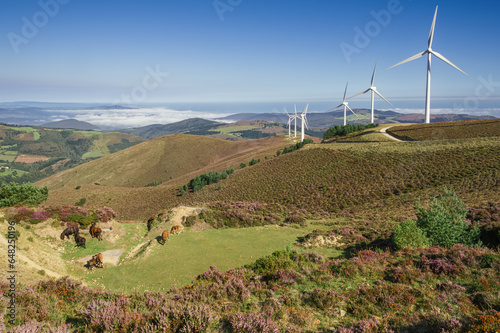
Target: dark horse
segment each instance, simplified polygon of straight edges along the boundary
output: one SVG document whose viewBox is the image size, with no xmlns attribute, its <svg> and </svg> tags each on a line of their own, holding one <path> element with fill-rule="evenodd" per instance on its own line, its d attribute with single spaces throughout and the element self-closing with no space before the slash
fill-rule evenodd
<svg viewBox="0 0 500 333">
<path fill-rule="evenodd" d="M 65 237 L 70 238 L 70 235 L 74 234 L 78 234 L 79 232 L 79 227 L 77 226 L 71 226 L 73 227 L 68 227 L 62 232 L 60 236 L 61 240 L 64 240 Z"/>
<path fill-rule="evenodd" d="M 74 235 L 75 241 L 77 246 L 83 246 L 86 250 L 86 239 L 78 234 L 79 233 L 75 233 Z"/>
<path fill-rule="evenodd" d="M 94 223 L 90 226 L 89 231 L 89 232 L 92 238 L 98 238 L 98 240 L 102 240 L 102 229 L 96 227 L 95 224 L 97 223 Z"/>
</svg>

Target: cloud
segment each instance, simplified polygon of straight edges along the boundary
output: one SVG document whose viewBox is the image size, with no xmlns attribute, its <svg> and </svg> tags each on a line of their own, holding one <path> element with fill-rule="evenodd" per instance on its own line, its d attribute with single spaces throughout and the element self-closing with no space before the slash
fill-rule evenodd
<svg viewBox="0 0 500 333">
<path fill-rule="evenodd" d="M 145 126 L 153 124 L 166 124 L 173 123 L 192 118 L 201 118 L 211 120 L 215 120 L 232 115 L 229 113 L 223 113 L 196 111 L 188 110 L 184 111 L 162 108 L 142 108 L 138 109 L 121 109 L 99 110 L 50 110 L 54 112 L 65 114 L 57 117 L 61 118 L 65 117 L 87 122 L 103 128 L 115 129 L 122 128 L 132 128 Z"/>
</svg>

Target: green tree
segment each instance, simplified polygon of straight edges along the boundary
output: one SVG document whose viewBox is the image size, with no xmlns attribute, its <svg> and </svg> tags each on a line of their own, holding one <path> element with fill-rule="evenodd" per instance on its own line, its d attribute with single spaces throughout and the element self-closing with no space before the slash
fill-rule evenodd
<svg viewBox="0 0 500 333">
<path fill-rule="evenodd" d="M 465 218 L 468 209 L 464 207 L 464 202 L 460 201 L 453 191 L 445 188 L 443 194 L 436 198 L 432 198 L 430 206 L 427 208 L 422 207 L 419 200 L 414 207 L 417 209 L 417 226 L 422 229 L 432 246 L 440 246 L 448 248 L 456 244 L 462 244 L 470 246 L 479 245 L 480 230 L 478 226 L 473 227 L 468 224 Z"/>
<path fill-rule="evenodd" d="M 48 187 L 39 187 L 31 183 L 24 183 L 20 185 L 15 183 L 10 183 L 2 186 L 0 194 L 0 207 L 9 207 L 13 206 L 17 204 L 25 204 L 31 206 L 39 204 L 48 199 Z"/>
</svg>

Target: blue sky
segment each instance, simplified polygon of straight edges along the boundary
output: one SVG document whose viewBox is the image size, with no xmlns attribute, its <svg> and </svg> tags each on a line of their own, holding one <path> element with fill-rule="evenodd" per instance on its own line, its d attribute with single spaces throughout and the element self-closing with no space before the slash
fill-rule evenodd
<svg viewBox="0 0 500 333">
<path fill-rule="evenodd" d="M 147 0 L 143 1 L 91 0 L 2 0 L 0 7 L 0 64 L 0 102 L 27 100 L 33 101 L 119 103 L 128 97 L 138 103 L 208 102 L 289 102 L 340 101 L 345 85 L 349 80 L 349 96 L 369 87 L 374 64 L 378 61 L 375 83 L 379 91 L 397 107 L 412 99 L 423 100 L 425 93 L 426 62 L 424 58 L 387 70 L 392 65 L 426 49 L 428 36 L 435 8 L 439 4 L 433 48 L 470 75 L 466 76 L 436 58 L 432 62 L 432 100 L 448 99 L 470 107 L 494 107 L 500 94 L 500 68 L 498 64 L 500 27 L 497 22 L 500 5 L 499 1 L 347 0 L 215 0 Z M 341 45 L 356 47 L 356 52 L 346 56 Z M 378 99 L 375 107 L 390 107 Z M 360 39 L 358 31 L 362 31 L 368 38 Z M 368 93 L 358 101 L 369 101 Z"/>
</svg>

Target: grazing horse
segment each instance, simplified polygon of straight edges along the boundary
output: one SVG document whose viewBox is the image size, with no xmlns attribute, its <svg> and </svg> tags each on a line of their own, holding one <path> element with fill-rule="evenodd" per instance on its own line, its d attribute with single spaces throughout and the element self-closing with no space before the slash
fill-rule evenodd
<svg viewBox="0 0 500 333">
<path fill-rule="evenodd" d="M 98 240 L 102 240 L 102 229 L 95 227 L 96 223 L 94 223 L 90 226 L 89 231 L 89 232 L 92 238 L 97 238 Z"/>
<path fill-rule="evenodd" d="M 92 256 L 92 257 L 87 263 L 86 267 L 92 271 L 93 269 L 93 267 L 101 268 L 105 267 L 103 265 L 103 258 L 102 253 L 98 253 L 98 254 Z"/>
<path fill-rule="evenodd" d="M 79 232 L 79 227 L 77 226 L 72 226 L 74 227 L 69 227 L 65 229 L 64 230 L 61 234 L 60 236 L 61 240 L 64 240 L 65 237 L 70 238 L 70 235 L 74 234 L 78 234 Z"/>
<path fill-rule="evenodd" d="M 97 264 L 96 258 L 95 260 L 94 256 L 88 261 L 87 262 L 86 267 L 92 271 L 94 266 L 95 268 Z"/>
<path fill-rule="evenodd" d="M 79 233 L 75 233 L 74 235 L 76 244 L 78 246 L 83 246 L 86 250 L 86 239 L 78 234 Z"/>
<path fill-rule="evenodd" d="M 170 232 L 173 236 L 175 233 L 180 233 L 181 231 L 181 226 L 179 225 L 176 225 L 172 226 L 172 227 L 170 231 Z"/>
<path fill-rule="evenodd" d="M 169 239 L 169 234 L 168 230 L 164 230 L 162 234 L 162 241 L 164 246 L 165 244 L 165 242 L 168 237 Z"/>
</svg>

